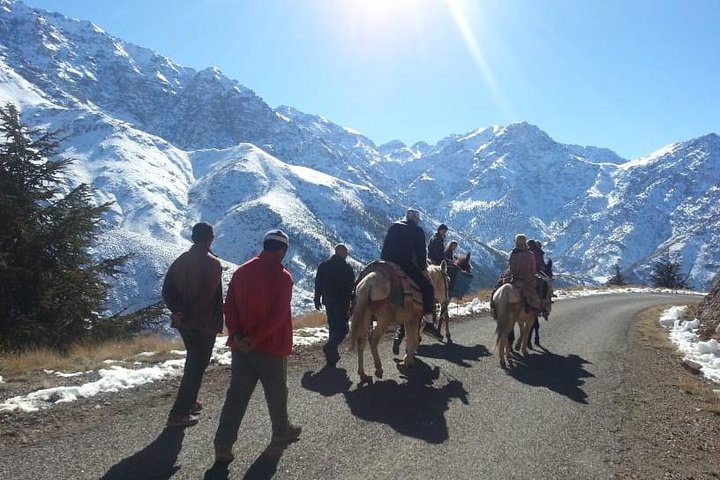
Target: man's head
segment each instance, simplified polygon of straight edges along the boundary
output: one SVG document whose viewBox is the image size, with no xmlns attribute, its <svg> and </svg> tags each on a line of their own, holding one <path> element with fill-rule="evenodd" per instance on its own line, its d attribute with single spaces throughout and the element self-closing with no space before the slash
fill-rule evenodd
<svg viewBox="0 0 720 480">
<path fill-rule="evenodd" d="M 286 233 L 279 229 L 274 229 L 267 232 L 266 233 L 263 240 L 263 251 L 267 252 L 276 256 L 278 260 L 282 260 L 287 252 L 289 244 L 289 238 Z"/>
<path fill-rule="evenodd" d="M 454 252 L 457 248 L 458 246 L 458 242 L 454 240 L 453 240 L 449 242 L 448 247 L 450 250 Z"/>
<path fill-rule="evenodd" d="M 342 244 L 337 244 L 334 249 L 335 253 L 335 255 L 343 259 L 344 259 L 348 256 L 349 252 L 349 251 L 346 245 Z"/>
<path fill-rule="evenodd" d="M 193 226 L 192 231 L 191 240 L 196 244 L 207 244 L 208 249 L 214 238 L 213 226 L 208 223 L 204 222 L 199 222 Z"/>
<path fill-rule="evenodd" d="M 442 224 L 437 228 L 437 232 L 443 236 L 443 237 L 447 234 L 448 230 L 448 229 L 447 225 L 443 224 Z"/>
<path fill-rule="evenodd" d="M 406 212 L 406 221 L 410 223 L 418 224 L 421 220 L 420 213 L 417 209 L 409 208 Z"/>
<path fill-rule="evenodd" d="M 527 247 L 527 239 L 526 235 L 522 234 L 517 234 L 515 237 L 515 244 L 516 248 L 522 249 L 526 249 Z"/>
</svg>

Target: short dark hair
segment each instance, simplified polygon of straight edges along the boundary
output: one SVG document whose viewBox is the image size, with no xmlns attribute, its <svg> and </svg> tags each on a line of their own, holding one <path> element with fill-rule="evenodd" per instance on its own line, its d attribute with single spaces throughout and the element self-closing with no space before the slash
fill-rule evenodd
<svg viewBox="0 0 720 480">
<path fill-rule="evenodd" d="M 203 222 L 199 222 L 193 226 L 191 238 L 194 243 L 203 242 L 208 241 L 214 237 L 213 231 L 213 227 L 209 223 Z"/>
</svg>

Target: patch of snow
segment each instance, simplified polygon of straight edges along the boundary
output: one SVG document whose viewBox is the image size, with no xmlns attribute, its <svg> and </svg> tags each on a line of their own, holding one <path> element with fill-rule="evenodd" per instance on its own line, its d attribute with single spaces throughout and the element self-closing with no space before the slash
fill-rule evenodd
<svg viewBox="0 0 720 480">
<path fill-rule="evenodd" d="M 681 319 L 686 309 L 686 306 L 676 306 L 665 310 L 658 321 L 668 330 L 670 339 L 684 355 L 685 359 L 701 365 L 701 373 L 709 380 L 720 383 L 720 343 L 714 339 L 707 341 L 700 341 L 697 334 L 700 323 L 698 319 L 686 320 Z"/>
</svg>

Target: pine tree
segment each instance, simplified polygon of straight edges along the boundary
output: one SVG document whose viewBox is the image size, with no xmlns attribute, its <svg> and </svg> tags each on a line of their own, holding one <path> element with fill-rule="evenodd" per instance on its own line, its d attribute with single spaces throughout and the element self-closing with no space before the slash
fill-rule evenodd
<svg viewBox="0 0 720 480">
<path fill-rule="evenodd" d="M 608 285 L 624 286 L 628 284 L 625 280 L 620 268 L 618 264 L 614 264 L 614 271 L 615 271 L 614 275 L 609 278 L 606 283 Z"/>
<path fill-rule="evenodd" d="M 664 254 L 654 265 L 653 270 L 650 275 L 650 279 L 655 287 L 659 287 L 675 289 L 685 289 L 689 288 L 687 281 L 689 275 L 681 272 L 682 267 L 681 262 L 678 257 L 672 257 L 668 254 Z"/>
<path fill-rule="evenodd" d="M 103 337 L 108 330 L 99 327 L 104 324 L 103 313 L 109 287 L 107 278 L 119 273 L 119 268 L 128 258 L 123 257 L 96 262 L 88 252 L 96 236 L 101 217 L 111 204 L 93 205 L 91 188 L 83 183 L 63 195 L 63 174 L 70 160 L 52 160 L 58 148 L 57 135 L 21 125 L 17 109 L 11 103 L 0 109 L 0 224 L 4 225 L 0 233 L 0 348 L 17 350 L 37 346 L 47 346 L 62 349 L 75 341 Z"/>
</svg>

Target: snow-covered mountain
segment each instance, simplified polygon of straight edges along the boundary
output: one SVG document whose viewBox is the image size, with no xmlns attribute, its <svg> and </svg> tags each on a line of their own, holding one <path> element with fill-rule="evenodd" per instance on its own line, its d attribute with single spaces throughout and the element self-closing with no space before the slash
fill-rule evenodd
<svg viewBox="0 0 720 480">
<path fill-rule="evenodd" d="M 502 268 L 514 234 L 521 231 L 541 241 L 564 277 L 581 281 L 603 281 L 617 262 L 627 275 L 643 279 L 657 256 L 670 250 L 680 255 L 696 287 L 705 288 L 720 265 L 719 186 L 720 138 L 713 134 L 669 146 L 643 158 L 627 161 L 608 149 L 559 144 L 535 126 L 524 123 L 489 127 L 447 137 L 433 146 L 421 141 L 409 147 L 397 141 L 378 146 L 365 136 L 321 117 L 284 106 L 273 109 L 252 91 L 213 68 L 198 71 L 180 66 L 160 54 L 112 37 L 93 24 L 30 8 L 15 0 L 0 0 L 0 101 L 18 104 L 26 124 L 64 131 L 67 136 L 61 155 L 75 159 L 68 181 L 92 183 L 99 201 L 115 201 L 106 219 L 107 229 L 97 244 L 97 255 L 136 254 L 113 294 L 110 308 L 138 307 L 156 300 L 162 276 L 171 259 L 187 247 L 189 226 L 201 219 L 217 225 L 215 251 L 233 266 L 255 253 L 264 230 L 279 226 L 291 233 L 292 245 L 288 261 L 296 279 L 295 309 L 308 308 L 315 267 L 337 241 L 349 243 L 356 268 L 377 257 L 387 226 L 409 206 L 419 207 L 426 215 L 425 228 L 428 236 L 441 220 L 451 226 L 450 236 L 459 240 L 462 252 L 472 251 L 478 284 L 489 285 Z"/>
</svg>

